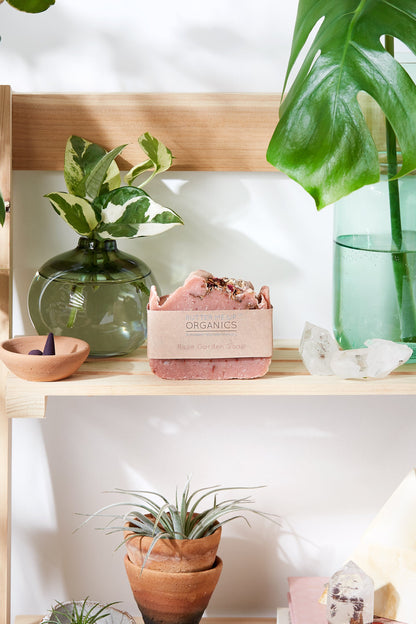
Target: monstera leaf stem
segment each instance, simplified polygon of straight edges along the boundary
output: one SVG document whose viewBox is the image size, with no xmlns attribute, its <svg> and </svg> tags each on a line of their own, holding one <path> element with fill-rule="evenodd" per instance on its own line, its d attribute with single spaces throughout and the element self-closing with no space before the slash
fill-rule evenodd
<svg viewBox="0 0 416 624">
<path fill-rule="evenodd" d="M 386 117 L 386 145 L 388 169 L 388 178 L 389 200 L 392 238 L 395 245 L 398 250 L 402 248 L 403 237 L 401 221 L 399 188 L 398 181 L 395 177 L 397 174 L 397 161 L 396 136 L 390 123 Z M 385 49 L 394 57 L 394 38 L 386 34 L 385 41 Z"/>
<path fill-rule="evenodd" d="M 389 200 L 391 232 L 393 246 L 399 253 L 393 253 L 392 258 L 396 292 L 400 317 L 401 333 L 401 339 L 414 342 L 416 337 L 408 335 L 408 327 L 413 335 L 416 324 L 416 308 L 412 285 L 413 277 L 410 271 L 408 254 L 403 249 L 403 233 L 400 204 L 399 182 L 396 176 L 398 172 L 397 153 L 397 138 L 389 121 L 386 117 L 386 150 L 387 156 Z M 389 35 L 385 35 L 385 49 L 394 57 L 394 38 Z"/>
</svg>

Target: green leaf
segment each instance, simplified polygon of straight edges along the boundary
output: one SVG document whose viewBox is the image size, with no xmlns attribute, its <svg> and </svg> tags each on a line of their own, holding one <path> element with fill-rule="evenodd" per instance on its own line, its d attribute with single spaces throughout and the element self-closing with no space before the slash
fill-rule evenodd
<svg viewBox="0 0 416 624">
<path fill-rule="evenodd" d="M 64 176 L 68 191 L 73 194 L 81 197 L 85 197 L 87 193 L 86 186 L 86 182 L 94 169 L 107 153 L 104 148 L 81 137 L 73 135 L 68 138 L 65 153 Z M 121 182 L 120 173 L 117 164 L 109 158 L 111 162 L 101 188 L 101 192 L 107 192 L 119 186 Z"/>
<path fill-rule="evenodd" d="M 324 18 L 295 79 L 280 108 L 280 119 L 269 145 L 267 155 L 269 162 L 298 182 L 314 197 L 318 209 L 367 184 L 376 182 L 380 175 L 377 149 L 357 100 L 358 93 L 362 90 L 376 101 L 392 126 L 401 148 L 403 164 L 399 176 L 416 169 L 416 86 L 406 72 L 383 47 L 380 42 L 381 35 L 388 34 L 401 40 L 416 54 L 416 3 L 412 0 L 351 0 L 300 0 L 285 85 L 299 54 L 312 30 L 320 19 Z"/>
<path fill-rule="evenodd" d="M 53 192 L 45 195 L 50 201 L 55 211 L 80 235 L 87 236 L 97 227 L 98 223 L 95 211 L 91 204 L 85 199 L 66 193 Z"/>
<path fill-rule="evenodd" d="M 162 143 L 157 139 L 148 133 L 143 133 L 138 139 L 139 144 L 148 157 L 148 160 L 134 167 L 126 174 L 125 179 L 126 183 L 130 184 L 143 172 L 153 168 L 153 173 L 140 185 L 142 186 L 151 180 L 156 175 L 170 168 L 173 159 L 171 151 Z"/>
<path fill-rule="evenodd" d="M 42 12 L 46 10 L 55 3 L 55 0 L 7 0 L 8 3 L 13 7 L 19 10 L 30 13 L 38 13 Z"/>
<path fill-rule="evenodd" d="M 94 204 L 95 210 L 101 214 L 101 222 L 97 231 L 103 238 L 110 237 L 125 237 L 129 238 L 155 235 L 183 223 L 180 217 L 173 211 L 154 202 L 147 193 L 139 188 L 126 186 L 114 190 L 104 196 L 100 196 Z"/>
<path fill-rule="evenodd" d="M 113 163 L 114 160 L 121 152 L 125 148 L 127 144 L 125 144 L 115 148 L 106 154 L 98 161 L 85 180 L 85 186 L 86 192 L 90 197 L 94 199 L 102 192 L 102 188 L 106 179 L 110 167 Z M 105 192 L 110 190 L 107 185 Z"/>
<path fill-rule="evenodd" d="M 0 189 L 0 225 L 4 225 L 6 213 L 6 208 L 3 196 Z"/>
</svg>

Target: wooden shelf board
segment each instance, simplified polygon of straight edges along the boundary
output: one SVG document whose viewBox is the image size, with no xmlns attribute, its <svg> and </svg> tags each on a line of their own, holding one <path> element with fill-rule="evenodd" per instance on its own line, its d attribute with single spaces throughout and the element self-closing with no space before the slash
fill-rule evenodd
<svg viewBox="0 0 416 624">
<path fill-rule="evenodd" d="M 202 620 L 202 624 L 275 624 L 276 620 L 275 618 L 261 617 L 204 617 Z M 20 615 L 15 618 L 15 624 L 39 624 L 41 621 L 43 616 L 35 615 Z M 143 621 L 141 617 L 135 617 L 136 624 L 143 624 Z"/>
<path fill-rule="evenodd" d="M 280 94 L 220 93 L 108 93 L 104 94 L 13 94 L 13 169 L 32 170 L 63 170 L 66 139 L 72 134 L 80 135 L 109 149 L 121 144 L 129 144 L 117 160 L 122 170 L 128 170 L 143 159 L 143 154 L 137 143 L 137 137 L 147 130 L 167 145 L 175 156 L 172 170 L 193 171 L 276 171 L 266 160 L 267 147 L 278 120 Z"/>
<path fill-rule="evenodd" d="M 373 380 L 344 380 L 331 376 L 311 376 L 304 367 L 297 349 L 285 343 L 277 344 L 269 371 L 263 378 L 251 380 L 197 381 L 172 381 L 160 379 L 151 372 L 147 360 L 145 347 L 141 347 L 133 355 L 116 358 L 100 359 L 89 358 L 73 376 L 60 382 L 29 382 L 22 380 L 11 374 L 8 375 L 6 396 L 7 410 L 10 418 L 25 417 L 41 417 L 45 415 L 46 399 L 50 396 L 120 396 L 215 395 L 252 396 L 269 395 L 292 396 L 383 395 L 416 395 L 416 364 L 406 364 L 395 371 L 385 379 Z"/>
</svg>

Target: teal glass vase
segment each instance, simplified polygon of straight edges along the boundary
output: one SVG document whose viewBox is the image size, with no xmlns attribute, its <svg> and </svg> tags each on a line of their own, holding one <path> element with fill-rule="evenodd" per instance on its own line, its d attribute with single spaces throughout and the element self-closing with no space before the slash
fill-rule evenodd
<svg viewBox="0 0 416 624">
<path fill-rule="evenodd" d="M 334 333 L 341 347 L 346 349 L 363 347 L 366 339 L 381 338 L 407 344 L 414 350 L 409 361 L 416 361 L 416 175 L 410 175 L 399 179 L 401 237 L 392 235 L 388 183 L 385 177 L 377 184 L 366 186 L 337 202 L 335 206 L 334 235 Z"/>
<path fill-rule="evenodd" d="M 149 267 L 142 261 L 119 250 L 115 240 L 98 240 L 81 237 L 76 248 L 53 258 L 48 261 L 38 270 L 31 284 L 28 296 L 28 305 L 30 317 L 35 328 L 40 335 L 52 332 L 56 335 L 71 336 L 85 340 L 90 346 L 90 355 L 94 357 L 107 357 L 124 355 L 133 351 L 145 341 L 147 332 L 146 311 L 151 284 L 157 285 Z"/>
</svg>

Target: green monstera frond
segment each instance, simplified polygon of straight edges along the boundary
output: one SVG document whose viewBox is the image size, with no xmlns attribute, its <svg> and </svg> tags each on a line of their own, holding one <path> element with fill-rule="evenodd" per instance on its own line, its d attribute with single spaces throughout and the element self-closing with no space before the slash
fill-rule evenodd
<svg viewBox="0 0 416 624">
<path fill-rule="evenodd" d="M 357 100 L 358 93 L 363 91 L 376 101 L 389 121 L 399 142 L 402 156 L 401 176 L 416 169 L 416 86 L 401 65 L 385 50 L 380 41 L 382 35 L 389 35 L 401 40 L 416 54 L 416 2 L 410 0 L 300 0 L 285 85 L 293 67 L 313 28 L 323 19 L 312 42 L 301 67 L 280 107 L 280 120 L 270 142 L 267 153 L 269 162 L 301 184 L 314 197 L 318 210 L 366 184 L 375 183 L 379 178 L 379 163 L 377 149 Z"/>
</svg>

